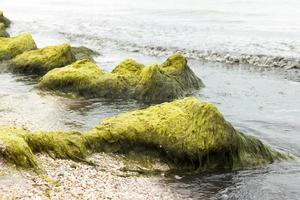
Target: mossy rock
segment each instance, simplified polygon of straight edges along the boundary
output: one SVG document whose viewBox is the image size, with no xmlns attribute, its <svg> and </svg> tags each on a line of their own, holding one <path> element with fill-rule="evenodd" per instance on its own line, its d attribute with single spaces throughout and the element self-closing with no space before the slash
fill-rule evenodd
<svg viewBox="0 0 300 200">
<path fill-rule="evenodd" d="M 0 127 L 0 154 L 5 159 L 19 166 L 28 168 L 31 167 L 37 168 L 39 166 L 38 165 L 31 149 L 28 145 L 27 143 L 21 135 L 26 134 L 27 132 L 23 130 L 16 130 L 18 129 Z"/>
<path fill-rule="evenodd" d="M 82 133 L 74 131 L 58 132 L 31 132 L 23 129 L 19 129 L 0 126 L 0 156 L 4 157 L 8 161 L 18 166 L 26 168 L 34 168 L 38 169 L 39 165 L 35 157 L 34 153 L 42 152 L 47 153 L 54 158 L 59 158 L 70 159 L 78 161 L 82 161 L 88 154 L 84 141 Z"/>
<path fill-rule="evenodd" d="M 287 156 L 272 150 L 257 139 L 251 136 L 247 136 L 235 130 L 229 122 L 227 122 L 215 106 L 210 103 L 200 101 L 195 98 L 187 98 L 150 107 L 145 109 L 122 114 L 106 119 L 99 125 L 93 129 L 87 132 L 68 131 L 48 132 L 31 132 L 27 130 L 3 127 L 0 127 L 0 156 L 18 166 L 38 168 L 38 164 L 33 153 L 46 153 L 55 158 L 64 158 L 79 161 L 85 161 L 86 156 L 94 152 L 99 152 L 130 153 L 135 152 L 138 154 L 153 152 L 153 156 L 157 156 L 163 161 L 169 165 L 171 169 L 179 169 L 205 171 L 232 170 L 248 168 L 261 165 L 288 158 Z"/>
<path fill-rule="evenodd" d="M 0 38 L 0 61 L 7 60 L 11 59 L 18 55 L 23 53 L 24 52 L 36 49 L 37 48 L 35 43 L 31 35 L 27 34 L 22 34 L 17 36 L 9 38 Z"/>
<path fill-rule="evenodd" d="M 9 37 L 9 35 L 6 30 L 6 28 L 4 24 L 0 22 L 0 37 Z"/>
<path fill-rule="evenodd" d="M 39 87 L 46 88 L 54 90 L 64 85 L 64 92 L 71 92 L 75 90 L 80 94 L 95 92 L 96 86 L 95 86 L 98 79 L 104 72 L 100 69 L 94 63 L 89 60 L 80 60 L 66 67 L 53 69 L 44 76 L 42 78 L 39 84 Z M 59 76 L 55 75 L 59 72 Z"/>
<path fill-rule="evenodd" d="M 13 72 L 41 75 L 46 73 L 52 69 L 62 67 L 68 65 L 72 63 L 76 60 L 71 50 L 71 46 L 68 44 L 64 44 L 60 45 L 54 46 L 49 46 L 44 48 L 25 52 L 17 56 L 8 63 Z"/>
<path fill-rule="evenodd" d="M 103 150 L 107 147 L 118 152 L 124 152 L 141 147 L 147 148 L 161 153 L 161 156 L 174 163 L 177 168 L 187 169 L 212 170 L 227 170 L 247 168 L 273 162 L 276 160 L 285 159 L 285 156 L 269 148 L 256 138 L 239 133 L 230 123 L 226 121 L 222 115 L 213 104 L 205 102 L 201 102 L 195 98 L 190 97 L 182 100 L 177 100 L 170 103 L 165 103 L 140 110 L 123 114 L 104 120 L 100 125 L 93 129 L 85 135 L 91 149 L 99 149 Z"/>
<path fill-rule="evenodd" d="M 3 11 L 0 10 L 0 23 L 3 23 L 7 28 L 11 23 L 11 21 L 7 18 L 4 16 Z"/>
<path fill-rule="evenodd" d="M 202 81 L 198 78 L 188 66 L 185 58 L 179 54 L 174 54 L 161 65 L 150 65 L 145 67 L 144 65 L 138 63 L 132 59 L 127 59 L 121 63 L 110 73 L 92 73 L 95 71 L 99 71 L 99 68 L 94 64 L 87 60 L 81 61 L 59 69 L 52 70 L 43 76 L 39 84 L 39 87 L 44 89 L 57 90 L 64 92 L 69 92 L 88 97 L 101 97 L 117 99 L 136 99 L 145 102 L 159 102 L 166 101 L 186 96 L 196 90 L 200 89 L 203 85 Z M 82 72 L 83 70 L 85 75 L 84 79 L 89 79 L 87 75 L 91 75 L 89 82 L 80 79 Z M 89 73 L 86 71 L 92 71 Z"/>
<path fill-rule="evenodd" d="M 184 57 L 179 54 L 175 54 L 168 58 L 162 65 L 158 65 L 154 64 L 149 66 L 145 68 L 141 71 L 140 78 L 134 95 L 138 99 L 148 102 L 156 102 L 158 97 L 159 101 L 163 100 L 169 100 L 174 99 L 185 96 L 192 93 L 194 91 L 199 89 L 205 85 L 202 82 L 187 65 L 187 61 Z"/>
<path fill-rule="evenodd" d="M 101 55 L 97 52 L 91 49 L 84 46 L 81 46 L 77 47 L 71 47 L 71 50 L 76 59 L 77 60 L 81 60 L 85 59 L 89 60 L 93 62 L 95 62 L 94 58 L 93 57 L 93 56 L 97 56 Z"/>
</svg>

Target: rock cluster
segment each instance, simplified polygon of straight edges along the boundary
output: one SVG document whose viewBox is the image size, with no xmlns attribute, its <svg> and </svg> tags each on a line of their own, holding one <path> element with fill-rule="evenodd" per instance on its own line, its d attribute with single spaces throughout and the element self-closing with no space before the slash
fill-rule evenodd
<svg viewBox="0 0 300 200">
<path fill-rule="evenodd" d="M 111 73 L 104 73 L 102 70 L 89 60 L 80 60 L 66 67 L 54 69 L 43 76 L 39 84 L 39 87 L 44 89 L 57 90 L 65 92 L 69 92 L 88 97 L 102 97 L 116 99 L 124 98 L 125 99 L 131 98 L 144 101 L 142 102 L 161 102 L 182 97 L 190 93 L 203 87 L 203 83 L 192 71 L 187 65 L 186 59 L 179 54 L 175 54 L 168 58 L 163 64 L 159 65 L 154 64 L 147 66 L 142 65 L 131 59 L 128 59 L 119 64 Z"/>
<path fill-rule="evenodd" d="M 134 99 L 149 103 L 157 103 L 171 100 L 187 96 L 204 86 L 202 82 L 193 72 L 187 64 L 187 60 L 181 55 L 177 53 L 169 57 L 164 63 L 145 66 L 131 59 L 127 59 L 122 62 L 110 73 L 104 73 L 103 70 L 96 65 L 93 56 L 98 53 L 83 46 L 79 47 L 72 47 L 68 44 L 63 44 L 41 48 L 37 48 L 36 44 L 31 35 L 27 34 L 22 34 L 17 36 L 8 38 L 0 37 L 0 61 L 7 61 L 7 64 L 12 72 L 32 75 L 43 76 L 39 83 L 39 88 L 46 90 L 52 90 L 71 93 L 81 96 L 88 97 L 97 97 L 113 99 Z M 3 19 L 3 23 L 1 27 L 5 27 Z M 7 26 L 10 23 L 6 22 Z"/>
</svg>

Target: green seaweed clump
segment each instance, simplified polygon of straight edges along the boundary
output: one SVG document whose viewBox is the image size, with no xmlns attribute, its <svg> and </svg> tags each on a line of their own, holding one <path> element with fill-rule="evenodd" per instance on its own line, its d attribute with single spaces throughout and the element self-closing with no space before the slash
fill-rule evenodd
<svg viewBox="0 0 300 200">
<path fill-rule="evenodd" d="M 97 87 L 95 86 L 98 79 L 103 73 L 94 63 L 89 60 L 80 60 L 66 67 L 53 69 L 42 78 L 39 84 L 39 87 L 51 89 L 54 90 L 61 87 L 63 84 L 65 92 L 71 92 L 74 90 L 78 91 L 78 93 L 84 95 L 85 93 L 98 92 L 94 91 Z M 59 76 L 55 75 L 59 72 Z"/>
<path fill-rule="evenodd" d="M 149 108 L 118 115 L 107 119 L 89 132 L 85 134 L 86 139 L 91 149 L 105 150 L 105 148 L 113 149 L 118 152 L 124 152 L 141 147 L 147 148 L 161 153 L 161 156 L 165 158 L 176 166 L 176 168 L 189 169 L 199 169 L 200 171 L 213 170 L 227 170 L 247 168 L 273 162 L 276 160 L 285 159 L 285 156 L 271 149 L 254 137 L 245 135 L 236 131 L 230 123 L 226 121 L 222 115 L 213 104 L 205 102 L 201 102 L 195 98 L 190 97 L 184 99 L 149 107 Z"/>
<path fill-rule="evenodd" d="M 18 166 L 27 168 L 32 167 L 37 169 L 38 165 L 31 149 L 21 135 L 28 133 L 25 131 L 20 129 L 20 130 L 17 129 L 0 127 L 0 156 L 4 157 L 6 160 L 16 164 Z"/>
<path fill-rule="evenodd" d="M 53 70 L 49 72 L 40 80 L 39 87 L 44 89 L 57 90 L 64 92 L 70 92 L 88 97 L 101 97 L 119 99 L 135 99 L 146 102 L 161 102 L 185 96 L 202 87 L 203 87 L 203 83 L 193 72 L 188 66 L 185 58 L 179 54 L 175 54 L 170 57 L 161 65 L 150 65 L 146 67 L 143 65 L 138 63 L 131 59 L 127 59 L 121 63 L 110 73 L 92 73 L 95 71 L 99 71 L 98 67 L 87 60 L 72 64 L 63 68 Z M 87 76 L 91 76 L 89 82 L 80 80 L 82 71 L 85 71 L 85 75 L 84 79 L 89 79 Z M 89 73 L 86 71 L 92 71 Z"/>
<path fill-rule="evenodd" d="M 35 43 L 31 35 L 29 34 L 21 34 L 19 35 L 14 37 L 8 38 L 0 38 L 0 61 L 7 60 L 8 60 L 15 57 L 16 56 L 30 50 L 33 50 L 37 48 Z"/>
<path fill-rule="evenodd" d="M 277 160 L 287 159 L 288 157 L 278 152 L 272 150 L 257 139 L 251 136 L 247 136 L 235 130 L 229 122 L 227 122 L 215 106 L 210 103 L 200 101 L 195 98 L 186 98 L 181 100 L 177 100 L 170 103 L 165 103 L 144 109 L 122 114 L 106 119 L 94 129 L 84 133 L 73 131 L 44 132 L 40 131 L 36 132 L 31 132 L 27 130 L 3 127 L 0 127 L 0 156 L 18 166 L 38 168 L 38 164 L 33 153 L 46 153 L 55 158 L 60 158 L 71 159 L 77 161 L 85 161 L 86 156 L 94 152 L 99 152 L 130 153 L 135 152 L 142 155 L 145 152 L 153 152 L 153 155 L 158 157 L 174 169 L 196 170 L 203 171 L 230 170 L 241 169 L 271 163 Z"/>
<path fill-rule="evenodd" d="M 0 22 L 0 37 L 9 37 L 9 35 L 6 30 L 5 24 L 4 24 Z"/>
<path fill-rule="evenodd" d="M 145 68 L 141 71 L 139 80 L 134 96 L 138 99 L 148 102 L 156 102 L 157 100 L 161 102 L 165 100 L 169 100 L 177 98 L 187 96 L 185 95 L 190 94 L 195 90 L 197 90 L 204 86 L 202 82 L 187 65 L 187 60 L 180 54 L 176 53 L 168 58 L 163 64 L 159 65 L 154 64 L 149 66 Z"/>
<path fill-rule="evenodd" d="M 23 129 L 19 129 L 0 126 L 0 156 L 4 157 L 8 161 L 18 166 L 26 168 L 39 168 L 39 165 L 35 157 L 34 153 L 38 153 L 41 152 L 49 154 L 52 158 L 58 158 L 71 159 L 77 161 L 83 161 L 88 154 L 84 141 L 83 134 L 75 131 L 57 132 L 31 132 Z"/>
<path fill-rule="evenodd" d="M 76 60 L 71 50 L 71 46 L 68 44 L 63 44 L 61 45 L 53 46 L 49 46 L 44 48 L 25 52 L 17 56 L 8 63 L 12 71 L 20 73 L 31 74 L 41 75 L 46 73 L 52 69 L 62 67 L 72 63 Z"/>
<path fill-rule="evenodd" d="M 9 27 L 11 23 L 11 21 L 7 18 L 4 16 L 3 11 L 0 10 L 0 23 L 2 23 L 6 26 L 4 27 Z"/>
</svg>

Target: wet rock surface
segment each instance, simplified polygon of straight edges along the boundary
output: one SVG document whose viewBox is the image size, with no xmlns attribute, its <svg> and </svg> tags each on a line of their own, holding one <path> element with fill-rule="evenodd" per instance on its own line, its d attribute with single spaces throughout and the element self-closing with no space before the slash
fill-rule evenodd
<svg viewBox="0 0 300 200">
<path fill-rule="evenodd" d="M 0 22 L 0 37 L 9 37 L 9 35 L 7 31 L 6 30 L 5 24 L 4 24 Z"/>
<path fill-rule="evenodd" d="M 5 26 L 6 27 L 10 26 L 11 22 L 8 18 L 5 17 L 3 11 L 0 10 L 0 23 L 3 23 Z"/>
<path fill-rule="evenodd" d="M 95 62 L 94 58 L 92 57 L 97 56 L 101 55 L 97 52 L 87 47 L 83 46 L 78 46 L 80 47 L 71 47 L 71 50 L 76 59 L 77 60 L 81 60 L 85 59 L 89 60 L 93 62 Z"/>
</svg>

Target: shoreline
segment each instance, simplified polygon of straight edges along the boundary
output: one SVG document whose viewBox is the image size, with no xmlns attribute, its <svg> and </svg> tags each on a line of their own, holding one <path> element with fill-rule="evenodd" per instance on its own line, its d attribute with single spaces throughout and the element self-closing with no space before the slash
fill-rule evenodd
<svg viewBox="0 0 300 200">
<path fill-rule="evenodd" d="M 5 154 L 0 160 L 0 199 L 77 199 L 149 199 L 191 199 L 195 198 L 191 191 L 198 188 L 188 188 L 183 190 L 177 189 L 172 183 L 168 183 L 169 177 L 165 175 L 164 170 L 168 172 L 169 168 L 158 164 L 158 167 L 162 167 L 162 171 L 154 175 L 150 175 L 145 172 L 139 164 L 132 164 L 128 169 L 126 159 L 119 155 L 107 153 L 96 153 L 88 156 L 86 161 L 97 164 L 93 166 L 71 160 L 53 159 L 48 155 L 39 153 L 36 154 L 37 160 L 44 172 L 44 175 L 39 175 L 32 170 L 26 170 L 15 167 L 5 161 Z M 162 47 L 143 47 L 121 46 L 113 45 L 112 49 L 116 50 L 112 54 L 120 50 L 130 54 L 130 52 L 141 57 L 151 56 L 157 59 L 176 52 L 180 52 L 192 62 L 199 63 L 205 62 L 220 63 L 225 70 L 230 67 L 234 67 L 246 69 L 250 71 L 256 71 L 268 74 L 274 73 L 284 79 L 300 82 L 300 60 L 293 60 L 278 56 L 269 57 L 264 55 L 242 55 L 238 56 L 225 54 L 223 55 L 213 52 L 204 52 L 184 49 L 178 50 L 166 49 Z M 9 117 L 5 117 L 5 112 L 14 112 L 14 110 L 10 111 L 4 107 L 4 121 L 14 124 L 18 124 L 13 120 L 10 122 Z M 232 96 L 232 92 L 225 93 L 215 93 L 222 98 L 227 95 Z M 218 195 L 222 195 L 222 191 L 216 191 L 210 195 L 214 198 Z M 245 90 L 246 97 L 252 95 L 248 93 L 256 86 L 254 86 L 249 90 Z M 170 178 L 181 180 L 181 176 L 174 175 Z M 103 52 L 99 51 L 102 55 L 97 55 L 97 61 L 102 58 Z M 105 43 L 106 47 L 100 46 L 105 51 L 110 50 Z M 57 112 L 61 114 L 63 109 L 58 106 Z M 71 109 L 65 109 L 66 113 L 74 112 Z M 43 92 L 33 91 L 39 95 L 43 96 Z M 18 81 L 14 75 L 12 76 L 13 81 Z M 204 93 L 200 92 L 196 96 L 199 101 L 199 95 Z M 32 89 L 26 95 L 32 95 Z M 34 90 L 37 83 L 32 83 Z M 73 43 L 72 38 L 69 38 L 69 42 Z M 103 59 L 112 59 L 107 56 Z M 221 102 L 212 102 L 217 105 Z M 227 79 L 226 85 L 230 85 Z M 207 88 L 212 92 L 216 92 L 209 88 Z M 278 94 L 284 94 L 281 90 Z M 246 74 L 248 79 L 250 74 Z M 83 110 L 82 115 L 86 115 Z M 55 100 L 61 96 L 54 98 Z"/>
<path fill-rule="evenodd" d="M 72 199 L 76 198 L 85 199 L 144 199 L 192 199 L 186 194 L 181 194 L 168 186 L 164 179 L 164 175 L 154 176 L 147 176 L 134 172 L 125 172 L 122 168 L 126 165 L 121 157 L 117 157 L 106 153 L 97 153 L 88 158 L 97 163 L 96 167 L 68 160 L 55 159 L 55 160 L 44 154 L 40 154 L 37 156 L 46 173 L 47 178 L 43 178 L 30 170 L 26 170 L 16 169 L 0 160 L 0 199 L 63 199 Z"/>
</svg>

